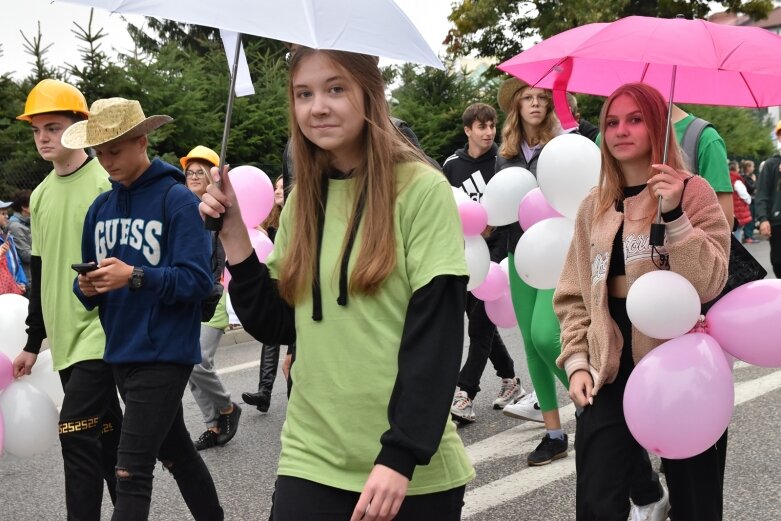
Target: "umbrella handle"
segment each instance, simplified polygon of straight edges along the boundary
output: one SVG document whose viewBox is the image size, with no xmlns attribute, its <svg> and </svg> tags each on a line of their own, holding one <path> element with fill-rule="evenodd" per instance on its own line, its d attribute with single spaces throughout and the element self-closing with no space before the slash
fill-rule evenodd
<svg viewBox="0 0 781 521">
<path fill-rule="evenodd" d="M 221 143 L 219 165 L 218 171 L 222 174 L 225 164 L 226 155 L 231 122 L 232 111 L 235 98 L 235 89 L 237 78 L 237 73 L 242 41 L 242 34 L 238 32 L 235 46 L 234 59 L 231 70 L 231 75 L 229 93 L 226 109 L 223 134 Z M 222 229 L 222 216 L 215 218 L 206 215 L 204 226 L 208 230 L 218 232 Z M 217 186 L 220 187 L 220 182 L 216 181 Z"/>
</svg>

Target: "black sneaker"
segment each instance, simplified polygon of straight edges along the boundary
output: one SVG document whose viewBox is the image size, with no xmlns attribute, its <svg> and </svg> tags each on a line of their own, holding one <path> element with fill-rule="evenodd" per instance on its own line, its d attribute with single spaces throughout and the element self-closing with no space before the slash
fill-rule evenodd
<svg viewBox="0 0 781 521">
<path fill-rule="evenodd" d="M 215 432 L 211 430 L 206 430 L 199 438 L 199 439 L 193 442 L 194 446 L 198 452 L 206 449 L 211 448 L 217 445 L 217 440 L 219 435 Z"/>
<path fill-rule="evenodd" d="M 527 462 L 529 466 L 540 466 L 548 464 L 557 459 L 563 458 L 567 456 L 568 442 L 568 438 L 565 433 L 563 439 L 556 439 L 552 438 L 546 433 L 542 441 L 528 457 Z"/>
<path fill-rule="evenodd" d="M 239 405 L 235 403 L 232 403 L 233 407 L 233 412 L 226 414 L 221 414 L 218 420 L 218 427 L 220 428 L 220 432 L 217 436 L 217 445 L 225 445 L 234 437 L 238 428 L 240 415 L 242 411 Z"/>
<path fill-rule="evenodd" d="M 249 405 L 255 406 L 261 413 L 265 413 L 269 410 L 271 397 L 269 391 L 262 389 L 255 393 L 245 392 L 241 394 L 243 402 Z"/>
</svg>

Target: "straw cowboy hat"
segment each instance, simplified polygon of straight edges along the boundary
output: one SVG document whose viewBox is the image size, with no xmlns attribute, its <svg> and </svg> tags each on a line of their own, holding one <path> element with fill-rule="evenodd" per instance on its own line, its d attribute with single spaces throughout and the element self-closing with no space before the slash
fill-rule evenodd
<svg viewBox="0 0 781 521">
<path fill-rule="evenodd" d="M 498 104 L 502 111 L 509 112 L 512 107 L 512 101 L 516 93 L 520 90 L 529 86 L 526 82 L 515 77 L 507 78 L 500 86 L 497 94 Z"/>
<path fill-rule="evenodd" d="M 154 115 L 146 118 L 139 101 L 120 98 L 109 98 L 95 101 L 90 108 L 88 120 L 73 124 L 64 132 L 61 141 L 64 146 L 71 149 L 80 149 L 138 137 L 146 134 L 173 120 L 169 115 Z"/>
</svg>

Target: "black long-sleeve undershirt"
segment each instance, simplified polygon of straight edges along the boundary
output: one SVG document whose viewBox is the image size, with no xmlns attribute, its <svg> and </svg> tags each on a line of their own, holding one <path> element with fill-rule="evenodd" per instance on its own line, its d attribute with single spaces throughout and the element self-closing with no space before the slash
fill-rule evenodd
<svg viewBox="0 0 781 521">
<path fill-rule="evenodd" d="M 467 277 L 443 275 L 435 277 L 425 286 L 414 292 L 408 304 L 398 357 L 398 374 L 388 405 L 388 416 L 390 427 L 381 437 L 382 448 L 374 462 L 393 469 L 411 479 L 416 465 L 426 465 L 437 450 L 449 416 L 449 408 L 457 382 L 463 348 L 463 311 L 465 307 Z M 254 253 L 237 265 L 228 265 L 232 275 L 229 290 L 233 306 L 246 331 L 259 341 L 268 344 L 289 344 L 295 340 L 294 310 L 279 296 L 275 281 L 271 278 L 267 267 L 261 264 Z"/>
<path fill-rule="evenodd" d="M 28 309 L 28 315 L 26 319 L 27 331 L 28 338 L 23 350 L 38 355 L 43 341 L 47 336 L 42 310 L 41 299 L 41 278 L 42 268 L 41 257 L 33 255 L 30 263 L 31 276 Z"/>
</svg>

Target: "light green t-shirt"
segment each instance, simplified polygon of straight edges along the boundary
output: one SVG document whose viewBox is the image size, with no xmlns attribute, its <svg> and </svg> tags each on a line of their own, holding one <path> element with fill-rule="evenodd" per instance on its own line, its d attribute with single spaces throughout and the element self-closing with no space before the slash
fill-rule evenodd
<svg viewBox="0 0 781 521">
<path fill-rule="evenodd" d="M 73 293 L 73 284 L 76 274 L 71 268 L 71 264 L 82 262 L 81 248 L 83 225 L 88 208 L 99 194 L 111 188 L 108 176 L 97 160 L 93 159 L 69 176 L 58 176 L 53 170 L 32 193 L 30 200 L 32 247 L 32 255 L 41 257 L 41 304 L 48 341 L 52 354 L 54 370 L 61 370 L 77 362 L 104 358 L 105 336 L 99 320 L 97 308 L 88 312 Z"/>
<path fill-rule="evenodd" d="M 207 322 L 202 323 L 216 329 L 225 329 L 229 324 L 229 319 L 226 306 L 227 296 L 227 290 L 223 292 L 223 293 L 212 318 Z"/>
<path fill-rule="evenodd" d="M 733 191 L 728 168 L 728 160 L 726 144 L 714 127 L 710 126 L 704 129 L 700 136 L 698 147 L 698 164 L 701 176 L 707 180 L 715 192 L 729 193 Z M 680 143 L 687 127 L 696 118 L 689 113 L 685 118 L 675 123 L 674 127 L 678 143 Z"/>
<path fill-rule="evenodd" d="M 312 293 L 308 291 L 295 308 L 297 339 L 296 361 L 293 365 L 293 388 L 282 433 L 282 447 L 278 474 L 297 477 L 345 490 L 361 491 L 381 448 L 380 437 L 389 427 L 387 408 L 398 371 L 398 354 L 408 303 L 413 293 L 439 275 L 467 275 L 460 221 L 448 182 L 440 173 L 421 163 L 407 163 L 397 167 L 397 197 L 394 219 L 396 246 L 396 267 L 375 296 L 350 294 L 346 306 L 337 305 L 340 256 L 355 198 L 353 180 L 330 180 L 320 263 L 321 269 L 322 322 L 312 321 Z M 463 485 L 473 478 L 474 472 L 453 423 L 447 418 L 441 445 L 428 466 L 417 466 L 408 490 L 411 495 L 439 492 Z M 274 250 L 267 261 L 274 278 L 290 237 L 293 214 L 284 209 Z M 361 226 L 348 265 L 351 273 L 361 247 Z"/>
</svg>

